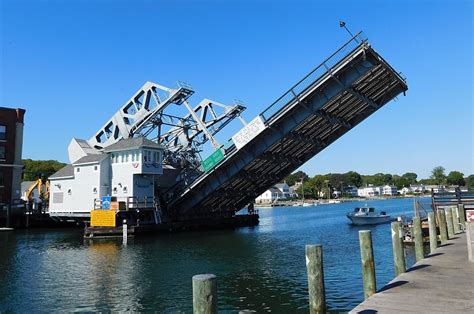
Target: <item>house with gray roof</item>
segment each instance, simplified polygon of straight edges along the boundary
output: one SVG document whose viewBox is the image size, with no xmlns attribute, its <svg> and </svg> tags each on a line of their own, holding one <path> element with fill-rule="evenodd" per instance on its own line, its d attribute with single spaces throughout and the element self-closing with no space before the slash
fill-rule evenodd
<svg viewBox="0 0 474 314">
<path fill-rule="evenodd" d="M 49 207 L 50 215 L 60 218 L 87 218 L 98 200 L 105 196 L 115 197 L 117 201 L 126 203 L 128 208 L 133 208 L 138 200 L 143 199 L 154 200 L 154 177 L 163 174 L 163 147 L 145 138 L 133 138 L 123 139 L 101 150 L 89 151 L 84 154 L 78 154 L 74 161 L 49 177 L 50 183 L 50 203 Z M 82 143 L 81 140 L 73 139 L 70 146 L 74 147 L 78 143 Z"/>
</svg>

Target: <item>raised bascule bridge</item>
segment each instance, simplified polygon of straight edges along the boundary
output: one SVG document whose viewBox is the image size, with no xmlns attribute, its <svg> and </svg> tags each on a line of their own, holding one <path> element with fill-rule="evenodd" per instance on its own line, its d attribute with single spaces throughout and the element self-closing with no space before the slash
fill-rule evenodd
<svg viewBox="0 0 474 314">
<path fill-rule="evenodd" d="M 163 174 L 155 177 L 155 195 L 160 201 L 161 222 L 173 222 L 231 217 L 254 201 L 256 197 L 279 182 L 296 169 L 397 96 L 407 90 L 405 79 L 390 66 L 372 47 L 359 32 L 269 106 L 254 119 L 248 123 L 240 117 L 245 108 L 242 104 L 226 105 L 206 99 L 193 108 L 188 101 L 194 92 L 190 86 L 181 83 L 176 90 L 148 82 L 88 141 L 77 140 L 77 145 L 70 145 L 69 155 L 72 163 L 85 156 L 105 150 L 123 139 L 145 137 L 163 147 Z M 216 134 L 235 118 L 239 118 L 244 126 L 227 142 L 221 145 L 216 139 Z M 204 144 L 211 145 L 214 152 L 206 158 L 201 159 Z"/>
</svg>

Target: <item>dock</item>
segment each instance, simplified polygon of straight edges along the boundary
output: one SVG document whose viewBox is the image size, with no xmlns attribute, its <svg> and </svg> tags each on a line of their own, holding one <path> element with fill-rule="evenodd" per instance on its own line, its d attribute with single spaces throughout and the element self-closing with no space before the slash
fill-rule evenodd
<svg viewBox="0 0 474 314">
<path fill-rule="evenodd" d="M 421 260 L 408 270 L 390 282 L 377 293 L 353 309 L 350 313 L 474 313 L 474 263 L 468 261 L 466 233 L 461 233 L 444 245 L 440 246 L 434 253 Z"/>
</svg>

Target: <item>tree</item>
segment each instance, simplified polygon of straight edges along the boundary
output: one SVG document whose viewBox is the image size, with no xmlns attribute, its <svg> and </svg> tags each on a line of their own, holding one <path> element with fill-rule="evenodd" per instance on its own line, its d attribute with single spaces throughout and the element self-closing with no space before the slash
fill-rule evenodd
<svg viewBox="0 0 474 314">
<path fill-rule="evenodd" d="M 445 168 L 441 166 L 436 166 L 438 167 L 433 168 L 431 177 L 429 178 L 433 179 L 436 184 L 440 185 L 445 181 L 446 177 L 445 172 Z"/>
<path fill-rule="evenodd" d="M 474 174 L 472 174 L 467 177 L 465 181 L 466 181 L 466 186 L 467 184 L 468 189 L 470 189 L 474 190 Z"/>
<path fill-rule="evenodd" d="M 22 161 L 25 168 L 23 172 L 24 173 L 23 180 L 28 181 L 32 181 L 36 180 L 40 178 L 44 179 L 48 179 L 49 177 L 60 169 L 67 165 L 66 164 L 53 160 L 36 160 L 26 159 Z"/>
<path fill-rule="evenodd" d="M 408 172 L 404 174 L 403 173 L 402 178 L 403 178 L 408 181 L 409 181 L 409 184 L 415 184 L 417 181 L 417 174 L 412 172 Z"/>
<path fill-rule="evenodd" d="M 298 171 L 295 173 L 291 174 L 285 178 L 286 183 L 290 186 L 293 186 L 297 181 L 306 180 L 308 179 L 308 175 L 304 172 L 302 171 Z"/>
<path fill-rule="evenodd" d="M 446 179 L 448 184 L 453 185 L 463 186 L 465 185 L 464 174 L 458 171 L 451 171 L 448 175 Z"/>
<path fill-rule="evenodd" d="M 348 185 L 359 187 L 362 185 L 362 178 L 360 174 L 354 171 L 350 171 L 345 174 L 345 183 Z"/>
</svg>

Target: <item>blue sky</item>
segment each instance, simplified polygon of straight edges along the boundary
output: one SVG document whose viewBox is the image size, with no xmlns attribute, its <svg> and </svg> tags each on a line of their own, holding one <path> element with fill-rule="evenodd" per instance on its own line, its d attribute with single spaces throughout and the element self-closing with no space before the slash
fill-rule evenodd
<svg viewBox="0 0 474 314">
<path fill-rule="evenodd" d="M 67 160 L 67 146 L 72 137 L 88 139 L 148 80 L 172 87 L 180 80 L 190 83 L 196 91 L 190 102 L 197 104 L 203 97 L 230 104 L 236 99 L 243 100 L 248 109 L 243 117 L 251 119 L 348 39 L 348 34 L 338 26 L 340 20 L 344 20 L 353 32 L 363 30 L 373 47 L 397 70 L 407 77 L 409 88 L 407 95 L 387 105 L 300 168 L 311 175 L 318 173 L 356 171 L 366 174 L 381 172 L 402 174 L 413 170 L 421 177 L 428 177 L 432 168 L 441 164 L 447 171 L 458 170 L 466 174 L 474 173 L 473 142 L 473 58 L 473 6 L 471 1 L 109 1 L 102 0 L 50 1 L 0 0 L 0 43 L 1 47 L 0 72 L 0 106 L 25 108 L 27 112 L 24 139 L 24 158 Z M 235 126 L 222 135 L 228 137 L 236 130 Z"/>
</svg>

